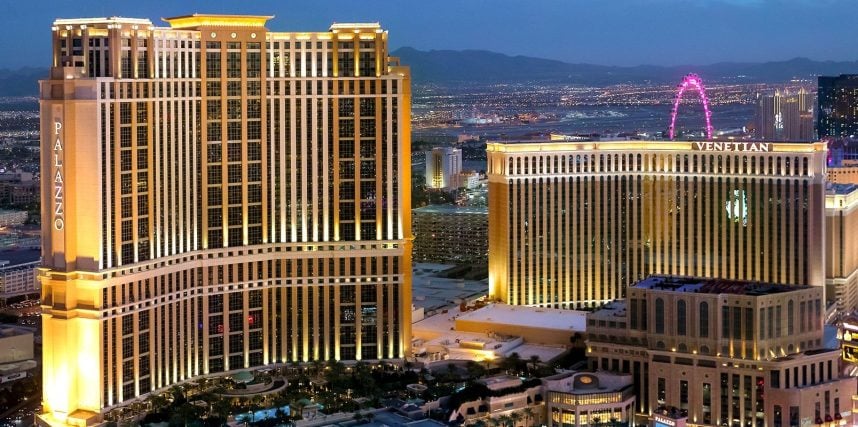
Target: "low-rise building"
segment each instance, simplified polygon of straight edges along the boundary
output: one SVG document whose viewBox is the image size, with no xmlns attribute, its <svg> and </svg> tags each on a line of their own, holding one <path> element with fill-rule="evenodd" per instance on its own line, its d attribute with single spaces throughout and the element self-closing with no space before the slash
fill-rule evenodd
<svg viewBox="0 0 858 427">
<path fill-rule="evenodd" d="M 40 252 L 37 248 L 36 249 L 24 250 L 6 251 L 0 252 L 0 307 L 5 307 L 11 299 L 24 299 L 37 298 L 40 291 L 40 287 L 39 282 L 36 278 L 36 269 L 40 264 Z"/>
<path fill-rule="evenodd" d="M 497 303 L 487 305 L 481 308 L 463 313 L 455 319 L 456 330 L 461 331 L 497 334 L 512 336 L 522 336 L 527 343 L 566 346 L 570 345 L 575 334 L 585 333 L 587 313 L 582 311 L 536 307 L 516 306 Z"/>
<path fill-rule="evenodd" d="M 651 275 L 628 289 L 626 300 L 611 303 L 588 316 L 588 357 L 591 368 L 631 374 L 638 399 L 636 406 L 639 421 L 648 422 L 659 408 L 675 407 L 688 412 L 688 425 L 802 425 L 851 417 L 851 398 L 856 389 L 856 378 L 841 375 L 839 349 L 823 348 L 823 287 L 774 285 L 765 283 Z"/>
<path fill-rule="evenodd" d="M 21 379 L 31 376 L 38 364 L 34 359 L 34 335 L 32 331 L 24 328 L 7 326 L 0 326 L 0 388 L 8 386 Z"/>
<path fill-rule="evenodd" d="M 499 375 L 478 380 L 479 385 L 485 387 L 477 398 L 455 404 L 456 408 L 451 415 L 449 421 L 468 424 L 480 419 L 498 419 L 502 417 L 508 417 L 512 420 L 513 414 L 517 414 L 513 426 L 526 426 L 539 425 L 543 423 L 545 413 L 544 394 L 544 388 L 542 383 L 539 379 L 523 380 L 519 378 L 506 375 Z M 456 399 L 455 395 L 451 398 Z"/>
<path fill-rule="evenodd" d="M 573 336 L 584 333 L 586 313 L 566 310 L 548 311 L 538 307 L 512 307 L 500 304 L 489 304 L 474 310 L 460 307 L 447 309 L 414 323 L 412 330 L 414 338 L 412 345 L 416 359 L 427 364 L 447 360 L 466 360 L 479 361 L 494 360 L 516 354 L 523 360 L 534 358 L 546 363 L 566 352 L 572 345 Z M 516 328 L 516 321 L 521 323 Z"/>
<path fill-rule="evenodd" d="M 634 408 L 635 396 L 633 392 L 633 380 L 631 375 L 599 371 L 595 372 L 568 372 L 544 378 L 543 382 L 546 393 L 546 424 L 550 427 L 575 427 L 606 423 L 611 426 L 627 426 L 632 424 L 634 417 Z"/>
<path fill-rule="evenodd" d="M 0 210 L 0 227 L 6 227 L 14 225 L 18 225 L 23 224 L 27 220 L 28 216 L 28 212 L 24 211 L 8 210 Z"/>
</svg>

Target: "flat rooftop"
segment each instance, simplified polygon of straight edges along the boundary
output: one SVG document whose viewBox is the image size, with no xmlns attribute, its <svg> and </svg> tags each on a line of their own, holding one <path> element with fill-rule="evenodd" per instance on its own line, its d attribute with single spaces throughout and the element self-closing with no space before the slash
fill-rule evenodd
<svg viewBox="0 0 858 427">
<path fill-rule="evenodd" d="M 35 334 L 33 330 L 20 327 L 7 325 L 2 325 L 4 326 L 0 326 L 0 338 L 7 338 L 16 336 L 27 335 L 27 334 L 31 335 Z"/>
<path fill-rule="evenodd" d="M 762 282 L 744 281 L 674 276 L 652 275 L 633 285 L 634 288 L 676 292 L 743 295 L 758 296 L 799 291 L 811 289 L 811 286 L 801 286 L 774 284 Z"/>
<path fill-rule="evenodd" d="M 422 308 L 429 314 L 445 308 L 457 307 L 462 302 L 476 299 L 488 293 L 488 284 L 487 279 L 479 281 L 437 277 L 437 275 L 455 266 L 454 265 L 427 263 L 414 263 L 412 270 L 412 303 L 415 307 Z"/>
<path fill-rule="evenodd" d="M 41 258 L 41 249 L 21 249 L 19 250 L 14 250 L 0 251 L 0 261 L 7 261 L 9 262 L 8 266 L 13 266 L 21 264 L 39 261 Z"/>
<path fill-rule="evenodd" d="M 631 374 L 618 374 L 606 371 L 572 371 L 558 374 L 544 378 L 543 380 L 549 390 L 559 392 L 581 395 L 622 391 L 632 386 L 633 380 Z"/>
<path fill-rule="evenodd" d="M 858 189 L 858 185 L 854 184 L 840 183 L 828 183 L 826 187 L 826 194 L 831 195 L 846 195 L 850 194 Z M 832 169 L 838 169 L 836 168 L 829 168 Z"/>
<path fill-rule="evenodd" d="M 504 325 L 511 325 L 519 327 L 528 327 L 546 329 L 550 329 L 579 332 L 584 332 L 586 328 L 586 320 L 587 312 L 572 310 L 508 305 L 495 303 L 487 305 L 479 309 L 462 313 L 456 321 L 468 321 L 483 322 Z"/>
</svg>

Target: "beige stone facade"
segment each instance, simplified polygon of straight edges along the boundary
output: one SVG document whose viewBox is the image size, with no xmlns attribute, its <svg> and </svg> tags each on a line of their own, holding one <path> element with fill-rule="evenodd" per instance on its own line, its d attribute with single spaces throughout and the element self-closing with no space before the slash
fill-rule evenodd
<svg viewBox="0 0 858 427">
<path fill-rule="evenodd" d="M 823 349 L 823 287 L 789 286 L 755 282 L 743 282 L 663 276 L 652 276 L 629 288 L 628 297 L 592 314 L 588 319 L 588 355 L 592 368 L 632 374 L 635 378 L 635 392 L 638 397 L 637 412 L 640 421 L 647 420 L 659 407 L 675 407 L 687 412 L 689 425 L 790 425 L 815 424 L 817 417 L 834 419 L 850 417 L 851 399 L 856 389 L 856 378 L 842 375 L 839 349 Z"/>
<path fill-rule="evenodd" d="M 829 184 L 826 200 L 825 253 L 826 290 L 828 300 L 836 303 L 839 311 L 850 311 L 858 309 L 858 185 L 852 184 L 835 184 Z"/>
</svg>

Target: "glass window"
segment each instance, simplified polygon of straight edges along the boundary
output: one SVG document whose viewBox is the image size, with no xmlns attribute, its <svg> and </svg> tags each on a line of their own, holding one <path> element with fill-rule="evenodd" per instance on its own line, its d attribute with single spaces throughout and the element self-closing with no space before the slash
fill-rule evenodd
<svg viewBox="0 0 858 427">
<path fill-rule="evenodd" d="M 656 298 L 655 303 L 655 324 L 655 333 L 660 334 L 664 334 L 664 302 L 662 298 Z"/>
</svg>

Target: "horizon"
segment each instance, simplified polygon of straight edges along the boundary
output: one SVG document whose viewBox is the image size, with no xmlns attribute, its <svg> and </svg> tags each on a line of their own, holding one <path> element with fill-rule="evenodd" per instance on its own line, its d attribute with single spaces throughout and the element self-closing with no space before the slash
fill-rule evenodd
<svg viewBox="0 0 858 427">
<path fill-rule="evenodd" d="M 401 49 L 412 49 L 417 51 L 426 53 L 437 52 L 478 52 L 503 55 L 512 58 L 524 58 L 553 61 L 558 61 L 566 64 L 575 65 L 586 65 L 621 68 L 652 67 L 659 67 L 667 69 L 673 68 L 692 67 L 705 67 L 725 64 L 758 64 L 781 63 L 803 60 L 820 63 L 839 63 L 858 62 L 858 59 L 816 59 L 803 56 L 796 56 L 788 58 L 746 62 L 740 61 L 725 61 L 706 63 L 690 64 L 678 64 L 664 65 L 660 64 L 646 63 L 627 65 L 615 65 L 599 63 L 570 62 L 558 59 L 520 54 L 510 54 L 484 49 L 420 49 L 409 46 L 401 46 L 389 52 L 392 54 Z M 19 67 L 6 67 L 0 66 L 0 71 L 16 72 L 28 69 L 43 69 L 48 66 L 42 65 L 24 65 Z"/>
<path fill-rule="evenodd" d="M 124 16 L 150 19 L 157 26 L 163 26 L 160 17 L 185 15 L 196 12 L 275 15 L 267 27 L 274 31 L 315 31 L 327 29 L 332 22 L 378 21 L 390 34 L 391 51 L 405 46 L 421 50 L 482 50 L 509 55 L 555 60 L 567 63 L 626 67 L 707 65 L 723 63 L 758 63 L 787 61 L 798 57 L 818 61 L 844 62 L 858 60 L 851 41 L 858 38 L 858 28 L 850 20 L 858 14 L 858 3 L 846 0 L 629 0 L 621 2 L 542 0 L 537 8 L 531 3 L 514 0 L 441 0 L 431 3 L 409 2 L 407 9 L 385 0 L 348 1 L 334 0 L 320 4 L 285 4 L 271 0 L 253 0 L 239 6 L 201 0 L 191 0 L 177 4 L 145 4 L 123 0 L 107 4 L 93 0 L 71 2 L 64 0 L 47 0 L 46 3 L 8 2 L 9 12 L 0 17 L 7 36 L 0 41 L 0 69 L 47 66 L 50 55 L 50 25 L 56 17 Z"/>
</svg>

